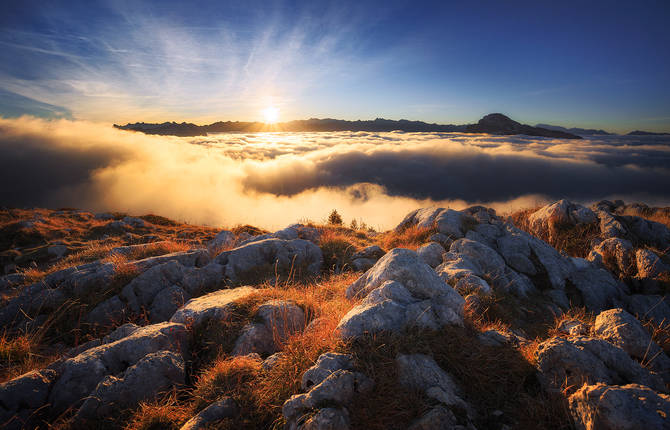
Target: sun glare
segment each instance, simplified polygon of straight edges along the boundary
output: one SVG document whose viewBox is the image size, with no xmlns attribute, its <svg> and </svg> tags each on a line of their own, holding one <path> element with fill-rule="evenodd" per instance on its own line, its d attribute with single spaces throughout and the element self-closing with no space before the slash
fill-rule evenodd
<svg viewBox="0 0 670 430">
<path fill-rule="evenodd" d="M 279 110 L 275 107 L 271 106 L 266 108 L 262 111 L 264 118 L 264 122 L 270 124 L 276 123 L 278 121 L 279 117 Z"/>
</svg>

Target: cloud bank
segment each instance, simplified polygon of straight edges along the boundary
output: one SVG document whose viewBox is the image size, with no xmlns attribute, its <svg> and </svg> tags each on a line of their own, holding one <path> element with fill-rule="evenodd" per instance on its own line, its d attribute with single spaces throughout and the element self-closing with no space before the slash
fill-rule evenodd
<svg viewBox="0 0 670 430">
<path fill-rule="evenodd" d="M 378 228 L 390 228 L 412 209 L 433 204 L 456 207 L 482 203 L 506 211 L 564 197 L 585 202 L 607 198 L 621 198 L 663 205 L 670 203 L 670 142 L 658 137 L 606 137 L 575 142 L 539 138 L 431 133 L 280 133 L 224 134 L 195 138 L 151 136 L 117 130 L 105 125 L 64 119 L 51 121 L 24 117 L 0 120 L 0 205 L 17 206 L 78 207 L 96 211 L 115 210 L 142 213 L 152 212 L 195 223 L 226 225 L 249 223 L 273 229 L 303 219 L 323 220 L 331 209 L 337 208 L 347 220 L 359 218 Z"/>
</svg>

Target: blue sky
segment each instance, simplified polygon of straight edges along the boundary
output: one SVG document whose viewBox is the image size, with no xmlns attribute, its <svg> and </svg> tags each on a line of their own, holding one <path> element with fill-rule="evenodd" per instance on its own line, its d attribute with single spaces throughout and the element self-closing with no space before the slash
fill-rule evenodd
<svg viewBox="0 0 670 430">
<path fill-rule="evenodd" d="M 185 120 L 204 123 L 216 120 L 262 120 L 262 110 L 271 105 L 280 109 L 280 121 L 312 117 L 417 119 L 443 123 L 473 122 L 488 112 L 502 112 L 524 123 L 546 123 L 624 131 L 635 129 L 670 132 L 670 1 L 470 1 L 466 2 L 352 1 L 321 2 L 247 1 L 176 2 L 163 0 L 154 2 L 127 1 L 4 2 L 0 9 L 0 114 L 11 117 L 25 111 L 40 116 L 63 117 L 108 122 Z"/>
</svg>

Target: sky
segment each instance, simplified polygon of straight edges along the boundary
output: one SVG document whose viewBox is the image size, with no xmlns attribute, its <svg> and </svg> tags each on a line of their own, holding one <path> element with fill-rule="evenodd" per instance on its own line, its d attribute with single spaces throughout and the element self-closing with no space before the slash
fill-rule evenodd
<svg viewBox="0 0 670 430">
<path fill-rule="evenodd" d="M 27 114 L 45 118 L 64 118 L 106 123 L 181 121 L 205 123 L 221 120 L 263 120 L 263 111 L 272 106 L 279 111 L 279 120 L 331 117 L 345 119 L 401 118 L 443 123 L 471 123 L 490 112 L 500 112 L 527 124 L 546 123 L 623 132 L 634 130 L 670 131 L 670 2 L 666 1 L 435 1 L 209 1 L 26 1 L 0 4 L 0 116 L 11 117 Z"/>
</svg>

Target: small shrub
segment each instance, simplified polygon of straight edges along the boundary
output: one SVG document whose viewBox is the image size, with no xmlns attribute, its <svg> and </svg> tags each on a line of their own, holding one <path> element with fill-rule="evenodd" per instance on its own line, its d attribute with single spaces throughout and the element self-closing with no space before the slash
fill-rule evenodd
<svg viewBox="0 0 670 430">
<path fill-rule="evenodd" d="M 330 214 L 328 218 L 328 224 L 333 225 L 342 225 L 343 223 L 342 217 L 340 215 L 337 211 L 336 209 L 333 209 Z"/>
</svg>

